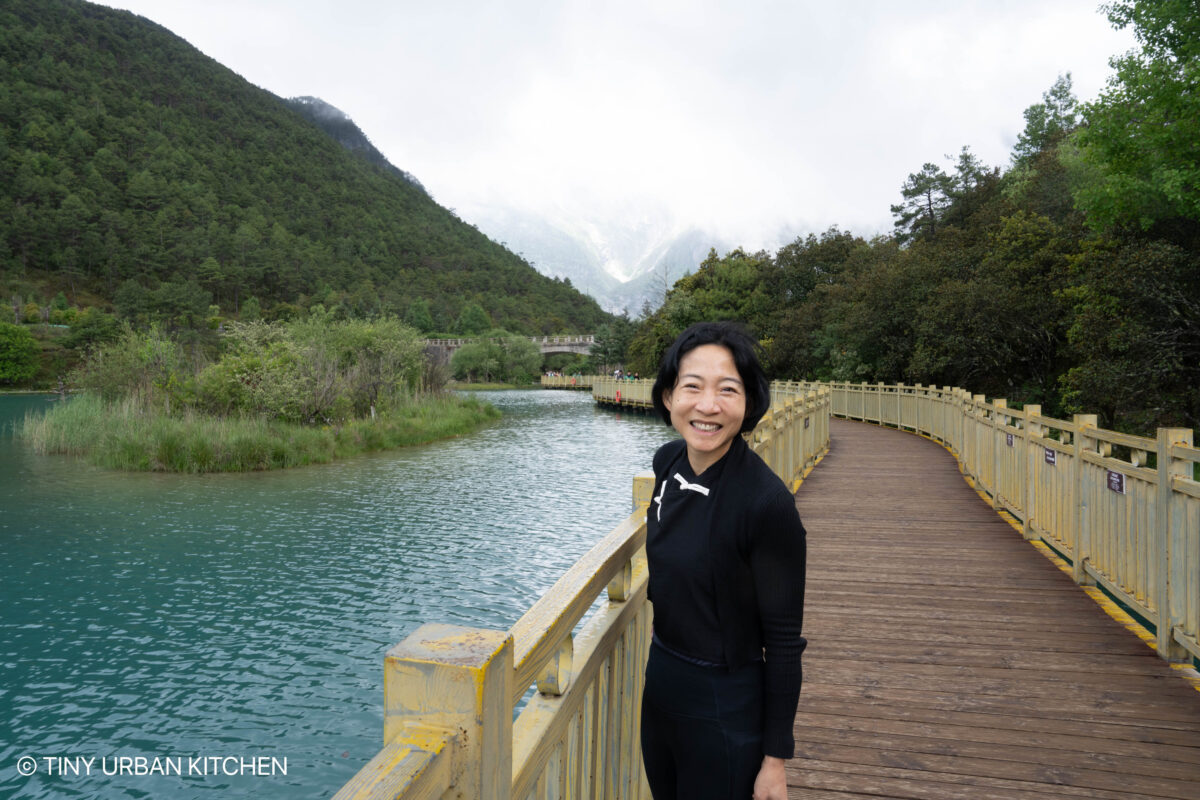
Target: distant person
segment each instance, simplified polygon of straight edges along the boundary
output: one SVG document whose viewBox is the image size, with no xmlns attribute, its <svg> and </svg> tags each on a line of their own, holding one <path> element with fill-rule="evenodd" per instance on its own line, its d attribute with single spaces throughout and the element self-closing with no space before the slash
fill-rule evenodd
<svg viewBox="0 0 1200 800">
<path fill-rule="evenodd" d="M 801 686 L 802 624 L 806 558 L 805 532 L 790 491 L 743 439 L 742 433 L 752 430 L 770 406 L 769 387 L 748 335 L 731 323 L 697 323 L 683 332 L 665 353 L 651 394 L 656 411 L 683 437 L 660 447 L 653 459 L 655 486 L 647 517 L 647 552 L 654 623 L 642 702 L 641 743 L 645 770 L 654 800 L 786 800 L 784 763 L 794 755 L 793 726 Z"/>
</svg>

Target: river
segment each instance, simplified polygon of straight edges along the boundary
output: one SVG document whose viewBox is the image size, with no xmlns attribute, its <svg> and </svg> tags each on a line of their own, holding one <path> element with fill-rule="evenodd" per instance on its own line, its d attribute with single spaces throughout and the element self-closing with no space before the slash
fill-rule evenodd
<svg viewBox="0 0 1200 800">
<path fill-rule="evenodd" d="M 48 406 L 45 397 L 0 396 L 0 715 L 0 796 L 29 798 L 272 798 L 328 798 L 382 745 L 382 655 L 424 621 L 506 629 L 567 567 L 629 513 L 632 477 L 674 432 L 653 418 L 596 410 L 586 392 L 528 390 L 480 394 L 503 411 L 503 419 L 469 436 L 318 467 L 263 473 L 195 476 L 115 473 L 63 457 L 36 457 L 12 440 L 11 422 Z"/>
</svg>

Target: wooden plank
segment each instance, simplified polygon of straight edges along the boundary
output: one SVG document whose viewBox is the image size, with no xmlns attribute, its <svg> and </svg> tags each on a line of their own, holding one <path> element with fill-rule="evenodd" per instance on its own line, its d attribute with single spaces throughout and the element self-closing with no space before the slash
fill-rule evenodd
<svg viewBox="0 0 1200 800">
<path fill-rule="evenodd" d="M 788 769 L 789 797 L 826 797 L 846 800 L 867 797 L 877 800 L 882 797 L 925 800 L 1046 800 L 1050 797 L 1081 798 L 1088 800 L 1128 800 L 1128 793 L 1058 785 L 1049 790 L 1046 786 L 1024 781 L 903 769 L 894 767 L 826 762 L 814 759 L 805 761 L 805 771 Z M 826 788 L 812 790 L 812 785 Z"/>
<path fill-rule="evenodd" d="M 788 763 L 790 796 L 853 799 L 891 797 L 937 800 L 948 798 L 1194 798 L 1200 796 L 1200 696 L 1132 633 L 1102 611 L 1063 572 L 1032 547 L 967 484 L 947 450 L 922 437 L 865 424 L 833 420 L 830 452 L 802 485 L 796 499 L 810 537 L 805 632 L 812 642 L 805 656 L 805 684 L 796 723 L 797 758 Z"/>
</svg>

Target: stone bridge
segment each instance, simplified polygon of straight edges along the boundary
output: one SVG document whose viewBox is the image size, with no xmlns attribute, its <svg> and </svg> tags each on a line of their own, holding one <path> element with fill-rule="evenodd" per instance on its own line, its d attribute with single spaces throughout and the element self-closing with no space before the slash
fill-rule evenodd
<svg viewBox="0 0 1200 800">
<path fill-rule="evenodd" d="M 536 336 L 528 337 L 531 341 L 539 346 L 543 355 L 555 353 L 572 353 L 582 355 L 589 355 L 594 345 L 594 334 L 584 335 Z M 481 341 L 481 337 L 473 338 L 435 339 L 425 339 L 426 347 L 438 350 L 443 357 L 448 359 L 451 354 L 465 344 Z M 491 339 L 492 342 L 500 339 Z"/>
</svg>

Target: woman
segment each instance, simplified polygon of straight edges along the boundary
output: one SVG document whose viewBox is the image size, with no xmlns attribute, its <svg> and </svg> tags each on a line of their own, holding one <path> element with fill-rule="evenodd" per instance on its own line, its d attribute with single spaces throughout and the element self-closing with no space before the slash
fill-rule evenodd
<svg viewBox="0 0 1200 800">
<path fill-rule="evenodd" d="M 654 407 L 683 437 L 660 448 L 654 457 L 655 489 L 648 513 L 649 595 L 654 607 L 654 629 L 642 706 L 642 750 L 646 774 L 655 800 L 745 800 L 785 800 L 784 761 L 794 755 L 793 725 L 801 683 L 801 655 L 806 643 L 801 634 L 805 565 L 805 534 L 791 493 L 744 441 L 740 433 L 752 430 L 770 406 L 769 387 L 754 352 L 754 342 L 732 323 L 699 323 L 686 329 L 665 353 L 653 390 Z"/>
</svg>

